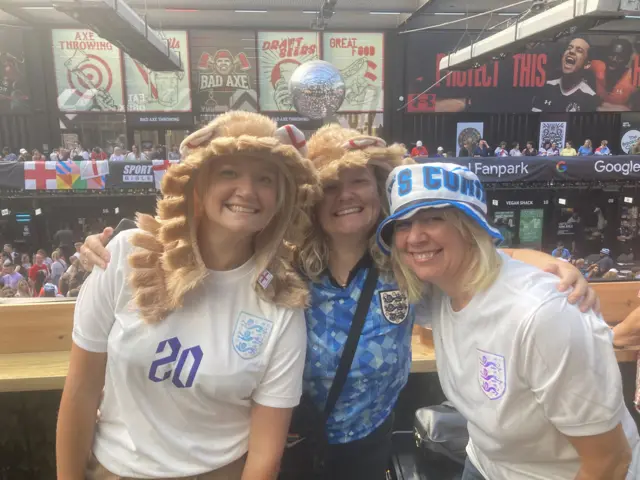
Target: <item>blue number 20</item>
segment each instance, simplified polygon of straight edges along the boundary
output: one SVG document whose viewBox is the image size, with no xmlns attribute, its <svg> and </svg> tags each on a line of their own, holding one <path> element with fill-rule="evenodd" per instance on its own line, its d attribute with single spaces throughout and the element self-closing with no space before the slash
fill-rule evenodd
<svg viewBox="0 0 640 480">
<path fill-rule="evenodd" d="M 178 388 L 190 388 L 193 384 L 196 375 L 203 357 L 203 353 L 200 346 L 192 347 L 182 350 L 182 345 L 177 337 L 173 337 L 159 343 L 156 350 L 156 354 L 165 352 L 167 345 L 170 351 L 167 355 L 152 362 L 148 376 L 150 380 L 157 383 L 162 382 L 172 377 L 172 383 Z M 185 364 L 190 355 L 194 358 L 185 384 L 180 378 Z M 175 370 L 168 368 L 160 377 L 157 370 L 162 366 L 174 364 L 178 360 Z"/>
</svg>

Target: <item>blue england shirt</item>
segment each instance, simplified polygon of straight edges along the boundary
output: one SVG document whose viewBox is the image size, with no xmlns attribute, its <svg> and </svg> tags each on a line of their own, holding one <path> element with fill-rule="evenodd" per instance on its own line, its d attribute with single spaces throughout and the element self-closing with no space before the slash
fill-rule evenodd
<svg viewBox="0 0 640 480">
<path fill-rule="evenodd" d="M 351 442 L 366 437 L 382 424 L 392 412 L 400 392 L 407 382 L 411 361 L 411 338 L 414 316 L 413 307 L 409 306 L 404 296 L 399 292 L 397 284 L 381 275 L 378 281 L 348 377 L 334 409 L 327 422 L 328 443 L 334 444 Z M 355 268 L 346 287 L 340 287 L 326 273 L 319 283 L 310 283 L 312 306 L 305 311 L 308 338 L 306 362 L 304 376 L 304 390 L 319 410 L 323 409 L 333 382 L 356 308 L 359 296 L 371 264 L 371 259 L 368 255 Z"/>
</svg>

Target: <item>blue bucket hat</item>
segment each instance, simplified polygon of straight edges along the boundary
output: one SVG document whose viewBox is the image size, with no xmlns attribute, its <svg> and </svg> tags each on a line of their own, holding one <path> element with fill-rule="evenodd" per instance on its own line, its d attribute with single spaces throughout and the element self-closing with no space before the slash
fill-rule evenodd
<svg viewBox="0 0 640 480">
<path fill-rule="evenodd" d="M 386 255 L 390 255 L 394 221 L 408 219 L 421 210 L 436 208 L 458 208 L 485 230 L 498 245 L 503 239 L 501 232 L 487 222 L 486 193 L 477 176 L 467 168 L 456 164 L 446 163 L 430 163 L 401 166 L 397 167 L 390 173 L 386 184 L 390 205 L 390 214 L 378 227 L 376 236 L 378 245 Z"/>
</svg>

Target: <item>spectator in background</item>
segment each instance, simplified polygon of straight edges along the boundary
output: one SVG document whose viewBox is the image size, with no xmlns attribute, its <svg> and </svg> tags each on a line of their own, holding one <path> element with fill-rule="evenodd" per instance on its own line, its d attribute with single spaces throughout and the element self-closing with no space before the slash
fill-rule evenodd
<svg viewBox="0 0 640 480">
<path fill-rule="evenodd" d="M 640 155 L 640 138 L 638 138 L 632 146 L 629 151 L 629 154 L 632 155 Z"/>
<path fill-rule="evenodd" d="M 151 160 L 165 160 L 165 155 L 163 146 L 159 145 L 155 145 L 155 146 L 151 153 Z"/>
<path fill-rule="evenodd" d="M 517 142 L 513 142 L 512 147 L 512 148 L 509 152 L 509 156 L 511 156 L 518 157 L 523 155 L 521 151 L 520 150 L 520 144 Z"/>
<path fill-rule="evenodd" d="M 596 149 L 595 154 L 596 155 L 611 155 L 611 152 L 608 146 L 608 141 L 606 140 L 602 140 L 600 146 Z"/>
<path fill-rule="evenodd" d="M 53 264 L 52 262 L 51 269 L 50 282 L 57 286 L 62 276 L 67 269 L 68 268 L 66 259 L 63 254 L 61 250 L 57 250 L 52 253 Z"/>
<path fill-rule="evenodd" d="M 29 279 L 33 282 L 36 282 L 37 278 L 39 272 L 44 272 L 45 276 L 49 274 L 49 269 L 45 263 L 45 256 L 38 252 L 35 256 L 35 263 L 30 267 L 28 275 Z"/>
<path fill-rule="evenodd" d="M 33 149 L 31 155 L 31 160 L 34 161 L 47 161 L 46 156 L 41 153 L 40 153 L 38 149 Z"/>
<path fill-rule="evenodd" d="M 21 298 L 28 298 L 32 297 L 32 293 L 30 289 L 27 281 L 23 278 L 18 282 L 16 290 L 16 295 L 14 296 Z"/>
<path fill-rule="evenodd" d="M 460 149 L 458 155 L 458 157 L 463 158 L 471 157 L 471 149 L 469 141 L 465 141 L 463 145 Z"/>
<path fill-rule="evenodd" d="M 90 159 L 95 161 L 98 160 L 107 160 L 108 157 L 106 153 L 99 147 L 94 147 L 91 153 Z"/>
<path fill-rule="evenodd" d="M 551 147 L 551 142 L 549 141 L 545 141 L 541 147 L 540 147 L 538 152 L 538 156 L 546 156 L 548 155 L 548 151 Z"/>
<path fill-rule="evenodd" d="M 578 150 L 578 155 L 581 156 L 588 156 L 593 155 L 593 152 L 592 143 L 590 139 L 586 139 L 584 143 Z"/>
<path fill-rule="evenodd" d="M 428 156 L 428 151 L 426 147 L 424 147 L 422 141 L 420 141 L 420 140 L 416 142 L 416 146 L 412 149 L 411 153 L 411 157 L 416 158 L 414 157 L 423 156 Z"/>
<path fill-rule="evenodd" d="M 20 263 L 21 269 L 21 273 L 26 277 L 28 274 L 28 272 L 32 265 L 30 258 L 28 254 L 22 254 Z"/>
<path fill-rule="evenodd" d="M 2 156 L 4 161 L 12 162 L 16 162 L 18 158 L 15 154 L 10 151 L 9 147 L 4 147 L 2 152 Z"/>
<path fill-rule="evenodd" d="M 136 145 L 132 145 L 132 150 L 128 153 L 126 157 L 126 161 L 133 162 L 147 161 L 148 159 L 147 155 L 144 153 L 140 152 L 140 151 Z"/>
<path fill-rule="evenodd" d="M 589 278 L 601 276 L 602 275 L 610 270 L 614 267 L 614 262 L 611 256 L 609 248 L 602 248 L 600 252 L 600 258 L 597 262 L 593 264 L 588 267 Z"/>
<path fill-rule="evenodd" d="M 560 154 L 562 156 L 570 156 L 572 157 L 577 156 L 577 152 L 573 146 L 571 141 L 566 141 L 565 146 L 562 150 Z"/>
<path fill-rule="evenodd" d="M 473 155 L 475 157 L 489 157 L 490 155 L 490 148 L 488 144 L 484 139 L 480 139 L 479 143 L 478 144 L 474 150 Z"/>
<path fill-rule="evenodd" d="M 124 153 L 121 148 L 116 146 L 113 153 L 109 159 L 109 161 L 114 162 L 120 162 L 125 161 L 125 157 Z"/>
<path fill-rule="evenodd" d="M 507 143 L 503 140 L 495 150 L 493 154 L 497 157 L 504 157 L 509 156 L 509 154 L 506 148 L 507 148 Z"/>
<path fill-rule="evenodd" d="M 538 154 L 537 150 L 535 149 L 533 141 L 528 141 L 526 147 L 523 151 L 522 154 L 525 156 L 537 156 Z"/>
<path fill-rule="evenodd" d="M 22 148 L 21 148 L 19 152 L 18 162 L 24 162 L 29 161 L 31 160 L 31 156 L 26 149 Z"/>
<path fill-rule="evenodd" d="M 10 258 L 14 264 L 18 264 L 19 256 L 18 252 L 16 252 L 11 244 L 8 243 L 4 245 L 3 252 L 7 254 L 8 258 Z"/>
<path fill-rule="evenodd" d="M 60 159 L 60 157 L 59 152 L 60 154 L 60 149 L 56 148 L 54 148 L 53 152 L 49 155 L 51 161 L 59 161 Z"/>
<path fill-rule="evenodd" d="M 557 247 L 553 250 L 551 255 L 556 258 L 560 258 L 567 261 L 571 258 L 571 254 L 569 250 L 565 247 L 563 242 L 559 241 L 558 243 L 557 241 Z"/>
<path fill-rule="evenodd" d="M 47 271 L 43 270 L 38 270 L 33 280 L 31 280 L 32 286 L 33 297 L 39 297 L 41 292 L 44 285 L 47 281 L 48 276 Z"/>
<path fill-rule="evenodd" d="M 17 289 L 18 284 L 23 278 L 21 274 L 15 271 L 15 264 L 7 259 L 3 265 L 2 274 L 0 277 L 0 284 L 5 287 L 8 287 L 12 289 Z"/>
<path fill-rule="evenodd" d="M 168 160 L 180 160 L 180 154 L 178 149 L 178 145 L 173 145 L 168 155 Z"/>
<path fill-rule="evenodd" d="M 560 152 L 557 146 L 556 142 L 551 142 L 551 144 L 549 148 L 547 150 L 547 156 L 559 156 L 560 154 Z"/>
<path fill-rule="evenodd" d="M 437 158 L 445 158 L 446 156 L 446 154 L 444 152 L 443 146 L 442 148 L 441 146 L 437 148 L 437 152 L 435 156 Z"/>
</svg>

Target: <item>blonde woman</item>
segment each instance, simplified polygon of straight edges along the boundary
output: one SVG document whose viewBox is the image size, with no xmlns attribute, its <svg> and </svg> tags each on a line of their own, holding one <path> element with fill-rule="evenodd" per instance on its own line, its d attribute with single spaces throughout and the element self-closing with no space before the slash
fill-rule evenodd
<svg viewBox="0 0 640 480">
<path fill-rule="evenodd" d="M 284 240 L 292 242 L 305 219 L 301 209 L 319 194 L 315 173 L 298 148 L 304 152 L 304 135 L 292 126 L 276 129 L 275 122 L 258 114 L 235 112 L 222 115 L 209 125 L 186 138 L 182 145 L 183 163 L 171 167 L 163 180 L 163 199 L 158 201 L 158 217 L 138 216 L 138 228 L 118 235 L 108 247 L 112 261 L 105 270 L 98 269 L 86 280 L 76 305 L 70 366 L 62 398 L 57 431 L 57 464 L 59 480 L 165 479 L 182 478 L 205 480 L 274 480 L 286 438 L 292 408 L 299 403 L 306 336 L 302 309 L 308 301 L 308 287 L 291 266 Z"/>
<path fill-rule="evenodd" d="M 426 317 L 432 325 L 440 381 L 445 395 L 468 421 L 470 441 L 467 447 L 468 458 L 463 480 L 517 480 L 521 479 L 570 480 L 584 479 L 629 480 L 638 478 L 640 443 L 636 426 L 624 404 L 620 374 L 612 346 L 610 330 L 601 317 L 591 311 L 584 313 L 568 303 L 566 297 L 557 291 L 557 278 L 501 254 L 494 245 L 501 240 L 501 233 L 488 223 L 485 191 L 475 174 L 462 166 L 444 163 L 396 168 L 387 179 L 392 214 L 381 223 L 377 234 L 379 245 L 392 259 L 397 281 L 413 303 L 426 299 Z"/>
<path fill-rule="evenodd" d="M 389 259 L 381 253 L 375 242 L 376 227 L 387 214 L 385 180 L 393 168 L 406 162 L 404 146 L 386 144 L 384 140 L 335 125 L 327 125 L 316 132 L 308 142 L 308 155 L 317 170 L 324 192 L 321 200 L 314 206 L 309 230 L 303 242 L 298 243 L 298 263 L 311 288 L 311 305 L 305 312 L 307 324 L 307 357 L 304 374 L 305 403 L 315 408 L 318 417 L 325 407 L 354 317 L 356 305 L 370 272 L 375 268 L 380 273 L 350 369 L 339 397 L 326 422 L 325 434 L 328 443 L 321 472 L 308 472 L 297 478 L 323 478 L 329 480 L 385 480 L 390 452 L 394 405 L 408 378 L 411 359 L 411 332 L 415 312 L 400 292 L 393 276 Z M 102 243 L 112 232 L 106 231 L 100 236 L 88 237 L 82 254 L 88 268 L 92 264 L 105 265 Z M 594 297 L 580 273 L 568 264 L 559 269 L 568 285 L 578 282 L 573 301 L 588 293 L 587 303 L 594 303 Z M 548 255 L 517 251 L 522 255 L 546 265 L 553 261 Z M 295 450 L 306 445 L 301 443 L 292 448 L 286 460 L 302 456 Z M 300 423 L 314 424 L 317 418 L 302 418 Z"/>
</svg>

